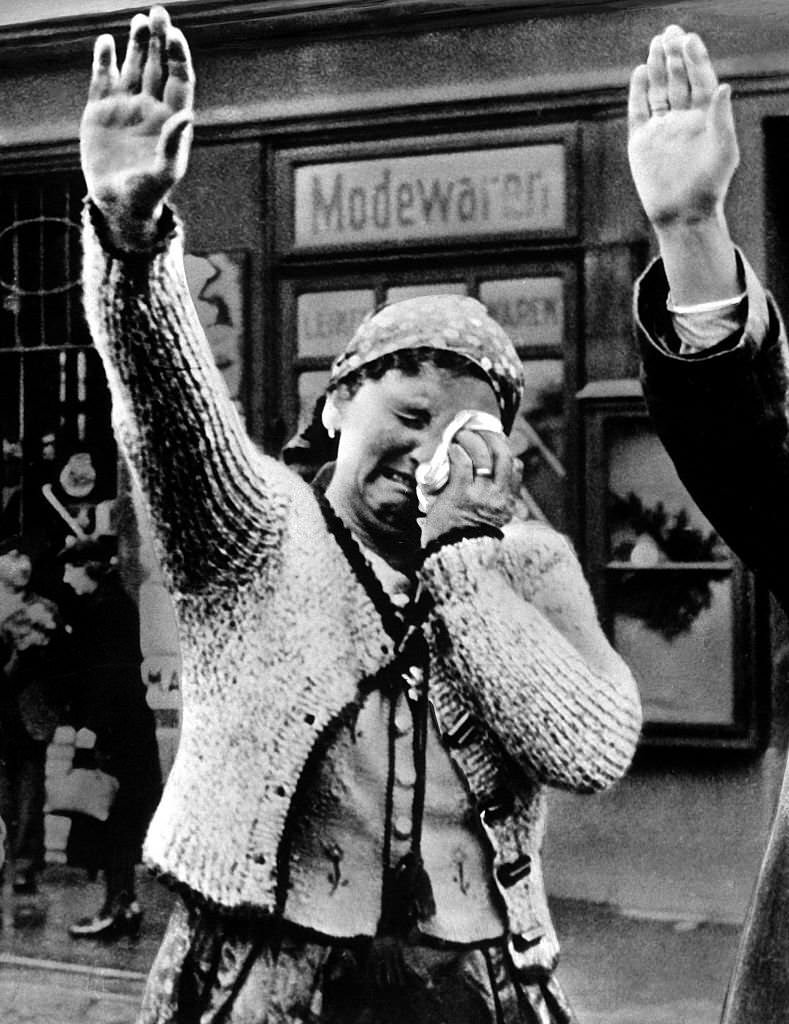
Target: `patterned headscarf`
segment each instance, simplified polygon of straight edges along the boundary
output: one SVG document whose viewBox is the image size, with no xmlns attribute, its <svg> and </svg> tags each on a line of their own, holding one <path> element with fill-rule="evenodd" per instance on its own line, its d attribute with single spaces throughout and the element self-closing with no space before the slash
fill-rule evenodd
<svg viewBox="0 0 789 1024">
<path fill-rule="evenodd" d="M 485 374 L 493 390 L 501 412 L 501 419 L 506 432 L 511 429 L 523 392 L 522 366 L 512 342 L 501 326 L 491 318 L 484 306 L 474 298 L 453 294 L 438 294 L 405 299 L 384 307 L 364 320 L 345 349 L 333 364 L 329 384 L 331 390 L 348 375 L 382 356 L 399 350 L 425 348 L 454 352 L 478 366 Z"/>
</svg>

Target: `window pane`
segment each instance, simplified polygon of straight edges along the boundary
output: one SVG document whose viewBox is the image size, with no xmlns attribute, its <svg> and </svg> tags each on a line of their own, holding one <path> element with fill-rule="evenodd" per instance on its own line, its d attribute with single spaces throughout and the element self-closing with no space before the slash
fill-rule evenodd
<svg viewBox="0 0 789 1024">
<path fill-rule="evenodd" d="M 0 521 L 0 537 L 21 532 L 36 556 L 57 552 L 67 537 L 114 532 L 111 521 L 112 504 L 116 493 L 116 448 L 110 428 L 110 397 L 97 351 L 70 347 L 61 350 L 31 349 L 0 353 L 0 376 L 3 382 L 3 428 L 2 447 L 3 506 Z"/>
<path fill-rule="evenodd" d="M 734 725 L 734 613 L 731 556 L 708 521 L 688 495 L 662 445 L 645 421 L 622 418 L 608 421 L 604 443 L 608 469 L 607 590 L 615 645 L 633 670 L 641 690 L 646 720 L 653 723 L 709 724 Z"/>
<path fill-rule="evenodd" d="M 375 309 L 375 292 L 371 289 L 332 291 L 299 294 L 297 301 L 297 352 L 299 357 L 313 357 L 322 356 L 333 358 L 343 349 L 365 316 Z"/>
<path fill-rule="evenodd" d="M 323 394 L 328 383 L 329 377 L 329 371 L 310 371 L 299 374 L 298 381 L 298 389 L 299 416 L 296 434 L 303 430 L 311 420 L 316 403 Z"/>
<path fill-rule="evenodd" d="M 0 536 L 21 532 L 34 555 L 44 559 L 61 547 L 65 537 L 113 532 L 112 509 L 116 491 L 116 451 L 110 423 L 110 398 L 98 353 L 92 349 L 80 299 L 80 211 L 84 186 L 73 178 L 9 181 L 0 199 L 0 439 L 3 448 L 0 469 Z"/>
<path fill-rule="evenodd" d="M 0 197 L 0 348 L 87 344 L 90 340 L 81 307 L 80 286 L 80 208 L 83 191 L 81 185 L 65 180 L 61 182 L 16 185 L 8 184 Z"/>
<path fill-rule="evenodd" d="M 606 436 L 609 498 L 608 533 L 608 557 L 617 561 L 628 560 L 643 565 L 671 562 L 693 563 L 724 560 L 731 557 L 709 522 L 690 497 L 680 480 L 664 448 L 654 433 L 643 424 L 627 420 L 616 420 L 609 423 Z"/>
<path fill-rule="evenodd" d="M 405 299 L 434 294 L 456 294 L 465 295 L 467 291 L 464 282 L 441 282 L 443 283 L 404 285 L 387 288 L 386 299 L 387 303 L 391 303 Z"/>
<path fill-rule="evenodd" d="M 566 471 L 564 466 L 565 436 L 564 371 L 563 360 L 529 360 L 524 363 L 525 390 L 523 400 L 511 436 L 512 449 L 524 464 L 522 495 L 530 514 L 546 520 L 559 528 L 563 528 Z"/>
<path fill-rule="evenodd" d="M 184 260 L 186 277 L 195 308 L 230 396 L 243 416 L 241 392 L 245 332 L 244 254 L 236 252 L 217 252 L 203 255 L 186 254 Z"/>
<path fill-rule="evenodd" d="M 0 538 L 21 531 L 21 507 L 24 461 L 23 439 L 24 429 L 21 419 L 23 412 L 21 397 L 23 382 L 21 376 L 22 367 L 20 357 L 5 354 L 0 362 L 0 439 L 2 443 L 2 459 L 0 466 Z"/>
<path fill-rule="evenodd" d="M 733 634 L 733 609 L 731 576 L 715 577 L 701 570 L 636 571 L 617 575 L 609 581 L 609 593 L 613 610 L 613 638 L 616 648 L 631 668 L 639 685 L 646 720 L 655 723 L 713 724 L 727 725 L 734 723 Z"/>
<path fill-rule="evenodd" d="M 486 281 L 480 284 L 480 300 L 487 306 L 492 317 L 498 321 L 510 336 L 516 347 L 553 346 L 559 348 L 563 345 L 564 333 L 563 279 L 559 276 L 550 276 Z"/>
</svg>

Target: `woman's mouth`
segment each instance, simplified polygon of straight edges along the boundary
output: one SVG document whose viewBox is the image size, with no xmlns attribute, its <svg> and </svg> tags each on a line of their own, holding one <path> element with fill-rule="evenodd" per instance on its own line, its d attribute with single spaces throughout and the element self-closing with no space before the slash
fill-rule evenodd
<svg viewBox="0 0 789 1024">
<path fill-rule="evenodd" d="M 415 480 L 412 474 L 404 473 L 389 467 L 382 467 L 379 474 L 386 479 L 398 484 L 406 490 L 412 493 L 415 489 Z"/>
</svg>

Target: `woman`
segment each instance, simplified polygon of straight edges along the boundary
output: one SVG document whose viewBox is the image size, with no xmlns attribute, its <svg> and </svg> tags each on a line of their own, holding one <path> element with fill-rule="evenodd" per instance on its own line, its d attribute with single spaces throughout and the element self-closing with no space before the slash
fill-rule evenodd
<svg viewBox="0 0 789 1024">
<path fill-rule="evenodd" d="M 161 774 L 153 713 L 147 704 L 140 672 L 141 661 L 139 619 L 136 605 L 123 586 L 106 544 L 98 540 L 76 540 L 59 554 L 64 583 L 74 597 L 64 608 L 70 632 L 70 658 L 73 675 L 69 718 L 95 745 L 77 749 L 75 760 L 97 765 L 120 782 L 106 823 L 75 815 L 69 837 L 68 854 L 70 863 L 83 865 L 90 873 L 104 872 L 105 899 L 96 913 L 72 923 L 68 932 L 74 938 L 113 938 L 123 934 L 137 934 L 143 914 L 136 897 L 135 865 L 139 862 L 143 837 L 161 793 Z"/>
<path fill-rule="evenodd" d="M 546 783 L 586 793 L 614 783 L 628 767 L 638 735 L 641 711 L 633 678 L 600 631 L 587 587 L 568 542 L 544 525 L 510 522 L 512 460 L 506 441 L 520 399 L 520 366 L 509 340 L 475 300 L 448 296 L 411 300 L 386 308 L 365 323 L 334 366 L 322 422 L 338 436 L 336 463 L 322 498 L 291 470 L 253 448 L 223 390 L 188 299 L 181 263 L 181 229 L 163 200 L 186 166 L 193 80 L 186 42 L 161 8 L 134 19 L 124 69 L 117 71 L 111 37 L 98 39 L 90 95 L 82 126 L 82 154 L 90 198 L 85 217 L 85 305 L 113 390 L 116 432 L 142 485 L 179 612 L 184 667 L 182 736 L 176 760 L 146 840 L 146 860 L 183 894 L 150 975 L 141 1021 L 220 1021 L 568 1021 L 572 1017 L 552 974 L 559 950 L 547 908 L 539 863 Z M 421 478 L 424 515 L 418 519 L 417 468 L 437 456 L 438 479 Z"/>
</svg>

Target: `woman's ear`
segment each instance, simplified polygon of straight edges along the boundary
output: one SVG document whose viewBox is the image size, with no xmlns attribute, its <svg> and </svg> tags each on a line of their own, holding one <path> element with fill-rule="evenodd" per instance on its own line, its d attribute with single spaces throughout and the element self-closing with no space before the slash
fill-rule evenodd
<svg viewBox="0 0 789 1024">
<path fill-rule="evenodd" d="M 331 439 L 335 438 L 341 427 L 341 414 L 336 402 L 336 397 L 334 392 L 327 394 L 321 416 L 323 425 Z"/>
</svg>

